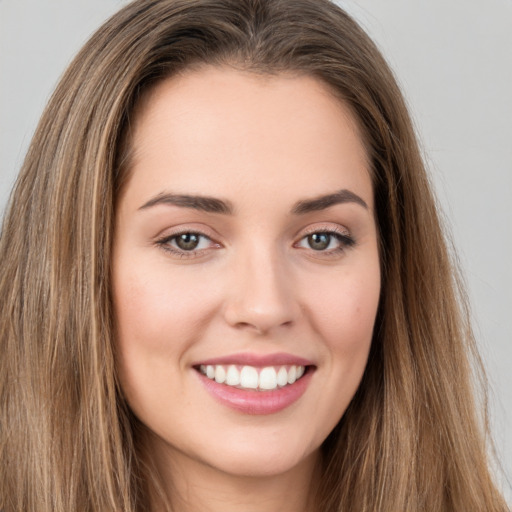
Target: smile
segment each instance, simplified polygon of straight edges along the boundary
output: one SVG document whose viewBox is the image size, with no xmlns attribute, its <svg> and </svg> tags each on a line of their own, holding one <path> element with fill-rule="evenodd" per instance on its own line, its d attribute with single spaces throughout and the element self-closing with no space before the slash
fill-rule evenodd
<svg viewBox="0 0 512 512">
<path fill-rule="evenodd" d="M 315 362 L 298 356 L 284 353 L 275 353 L 263 355 L 244 353 L 238 353 L 201 361 L 193 365 L 194 370 L 205 390 L 219 403 L 238 413 L 254 415 L 263 415 L 277 413 L 297 403 L 308 388 L 317 369 Z"/>
<path fill-rule="evenodd" d="M 285 387 L 294 383 L 304 375 L 305 371 L 305 366 L 299 365 L 290 365 L 258 367 L 246 365 L 242 366 L 234 365 L 218 365 L 200 365 L 199 370 L 203 375 L 219 384 L 223 384 L 240 389 L 264 391 L 270 391 Z"/>
</svg>

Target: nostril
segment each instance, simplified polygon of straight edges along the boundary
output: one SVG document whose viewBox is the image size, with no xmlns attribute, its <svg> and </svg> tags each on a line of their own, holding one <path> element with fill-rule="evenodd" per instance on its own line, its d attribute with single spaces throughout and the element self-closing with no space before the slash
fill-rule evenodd
<svg viewBox="0 0 512 512">
<path fill-rule="evenodd" d="M 294 323 L 291 321 L 287 321 L 282 323 L 277 323 L 267 322 L 269 323 L 257 322 L 252 323 L 246 322 L 239 322 L 232 326 L 241 331 L 247 330 L 248 331 L 252 331 L 260 335 L 266 335 L 271 331 L 278 327 L 289 327 Z"/>
</svg>

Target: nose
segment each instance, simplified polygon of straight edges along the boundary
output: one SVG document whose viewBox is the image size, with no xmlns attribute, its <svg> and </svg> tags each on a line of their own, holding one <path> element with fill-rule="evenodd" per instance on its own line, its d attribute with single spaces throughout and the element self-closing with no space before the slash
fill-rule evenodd
<svg viewBox="0 0 512 512">
<path fill-rule="evenodd" d="M 226 322 L 233 327 L 240 329 L 245 329 L 260 334 L 265 334 L 280 327 L 291 326 L 299 318 L 300 308 L 294 288 L 294 283 L 286 266 L 286 262 L 273 251 L 256 250 L 244 255 L 240 255 L 230 268 L 231 279 L 229 281 L 229 289 L 224 306 L 224 314 Z"/>
</svg>

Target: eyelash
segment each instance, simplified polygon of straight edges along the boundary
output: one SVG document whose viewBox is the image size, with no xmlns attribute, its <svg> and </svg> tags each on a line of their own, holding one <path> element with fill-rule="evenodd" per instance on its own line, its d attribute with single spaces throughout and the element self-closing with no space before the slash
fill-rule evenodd
<svg viewBox="0 0 512 512">
<path fill-rule="evenodd" d="M 337 240 L 339 244 L 337 248 L 326 250 L 316 250 L 310 247 L 309 250 L 318 255 L 324 257 L 336 256 L 355 245 L 355 239 L 345 232 L 335 229 L 319 228 L 321 229 L 314 229 L 304 234 L 293 246 L 297 248 L 302 241 L 313 235 L 327 235 Z M 221 247 L 220 244 L 213 242 L 211 238 L 202 233 L 191 230 L 185 230 L 162 238 L 156 241 L 156 244 L 163 250 L 171 254 L 180 258 L 196 258 L 213 247 L 196 250 L 189 251 L 173 247 L 169 245 L 179 237 L 185 235 L 196 236 L 201 239 L 205 239 L 210 241 L 217 247 Z M 328 241 L 330 246 L 332 240 Z"/>
<path fill-rule="evenodd" d="M 157 245 L 163 250 L 171 254 L 180 258 L 191 258 L 199 256 L 201 252 L 208 251 L 211 247 L 205 249 L 193 250 L 188 251 L 181 249 L 172 247 L 170 244 L 174 241 L 179 237 L 185 235 L 197 236 L 199 238 L 208 240 L 212 242 L 211 238 L 206 235 L 202 233 L 191 230 L 185 230 L 180 232 L 164 237 L 156 241 Z M 220 247 L 220 244 L 214 244 L 215 246 Z"/>
<path fill-rule="evenodd" d="M 333 249 L 327 250 L 316 250 L 311 247 L 309 249 L 315 254 L 321 257 L 335 257 L 354 246 L 356 242 L 354 238 L 346 232 L 335 228 L 317 228 L 305 233 L 298 242 L 293 245 L 296 247 L 304 240 L 313 235 L 327 235 L 332 238 L 336 239 L 339 244 L 339 246 Z M 330 246 L 332 240 L 328 241 Z"/>
</svg>

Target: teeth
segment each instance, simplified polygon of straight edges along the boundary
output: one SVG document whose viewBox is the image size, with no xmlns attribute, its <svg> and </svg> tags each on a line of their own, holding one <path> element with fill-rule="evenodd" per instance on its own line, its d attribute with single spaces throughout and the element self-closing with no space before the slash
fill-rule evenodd
<svg viewBox="0 0 512 512">
<path fill-rule="evenodd" d="M 261 370 L 259 377 L 259 386 L 261 389 L 268 390 L 277 389 L 277 375 L 276 370 L 272 367 L 266 367 Z"/>
<path fill-rule="evenodd" d="M 244 389 L 273 390 L 293 383 L 304 375 L 306 367 L 293 365 L 287 366 L 257 368 L 250 366 L 243 366 L 229 365 L 228 367 L 221 365 L 201 365 L 199 369 L 201 373 L 210 379 L 222 384 Z"/>
<path fill-rule="evenodd" d="M 278 386 L 282 387 L 286 385 L 288 382 L 288 373 L 285 367 L 281 367 L 278 372 L 277 375 L 277 382 Z"/>
<path fill-rule="evenodd" d="M 297 371 L 295 366 L 292 366 L 288 372 L 288 384 L 292 384 L 296 381 L 297 377 Z"/>
<path fill-rule="evenodd" d="M 249 389 L 258 389 L 258 373 L 256 368 L 248 366 L 244 366 L 240 373 L 240 383 L 241 387 Z"/>
<path fill-rule="evenodd" d="M 226 380 L 226 372 L 223 366 L 219 365 L 218 364 L 215 368 L 215 373 L 214 378 L 217 383 L 224 383 Z"/>
<path fill-rule="evenodd" d="M 236 367 L 237 366 L 231 365 L 228 369 L 226 377 L 226 384 L 230 385 L 231 386 L 236 386 L 240 384 L 240 373 Z"/>
</svg>

